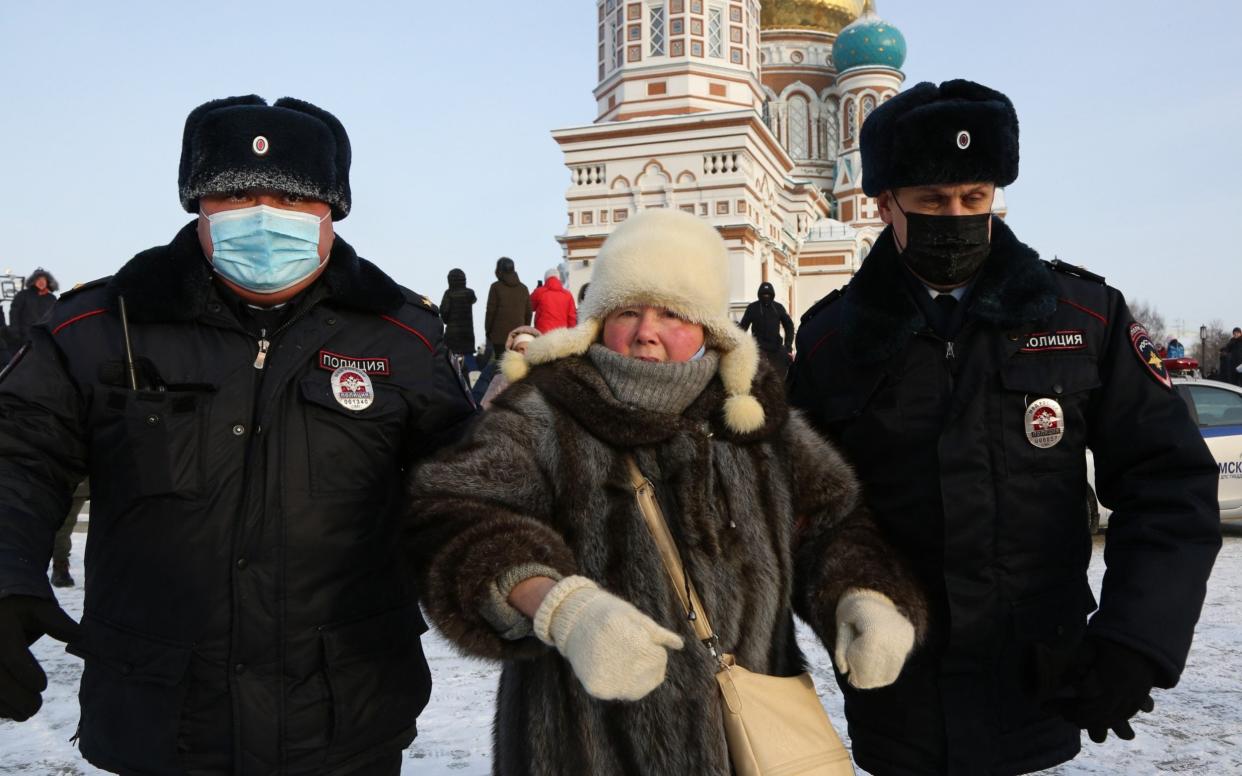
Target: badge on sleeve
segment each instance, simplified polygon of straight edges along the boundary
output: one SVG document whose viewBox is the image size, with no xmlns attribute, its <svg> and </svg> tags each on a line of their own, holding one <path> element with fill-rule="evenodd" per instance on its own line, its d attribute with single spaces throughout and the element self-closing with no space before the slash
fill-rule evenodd
<svg viewBox="0 0 1242 776">
<path fill-rule="evenodd" d="M 1028 441 L 1034 446 L 1042 449 L 1051 448 L 1060 442 L 1065 433 L 1063 408 L 1056 400 L 1044 398 L 1036 400 L 1029 405 L 1025 414 L 1025 430 Z"/>
<path fill-rule="evenodd" d="M 364 371 L 349 367 L 342 367 L 335 370 L 331 376 L 331 385 L 334 398 L 344 407 L 350 410 L 357 411 L 366 410 L 375 400 L 372 382 L 368 374 Z"/>
<path fill-rule="evenodd" d="M 1133 349 L 1145 369 L 1156 381 L 1167 389 L 1172 389 L 1171 380 L 1155 345 L 1145 328 L 1137 322 L 1132 322 L 1129 327 L 1129 334 Z"/>
</svg>

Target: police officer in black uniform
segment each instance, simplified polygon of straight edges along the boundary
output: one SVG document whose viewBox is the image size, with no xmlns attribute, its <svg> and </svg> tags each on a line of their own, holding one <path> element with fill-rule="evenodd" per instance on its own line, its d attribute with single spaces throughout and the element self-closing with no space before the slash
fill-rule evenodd
<svg viewBox="0 0 1242 776">
<path fill-rule="evenodd" d="M 1018 171 L 1018 121 L 1011 102 L 1000 92 L 961 80 L 920 84 L 877 107 L 861 131 L 865 194 L 876 198 L 886 228 L 849 287 L 822 300 L 803 317 L 789 395 L 853 460 L 878 524 L 917 569 L 933 600 L 932 631 L 894 686 L 861 692 L 841 681 L 854 754 L 860 767 L 877 774 L 1018 774 L 1049 767 L 1076 756 L 1083 728 L 1098 742 L 1111 730 L 1123 739 L 1134 736 L 1128 721 L 1137 711 L 1152 711 L 1151 689 L 1174 687 L 1183 668 L 1220 540 L 1215 465 L 1143 327 L 1134 321 L 1121 294 L 1094 274 L 1043 260 L 991 212 L 995 188 L 1015 181 Z M 1098 607 L 1085 577 L 1091 552 L 1085 453 L 1094 452 L 1099 500 L 1113 509 L 1104 555 L 1108 566 Z"/>
<path fill-rule="evenodd" d="M 82 657 L 80 749 L 102 769 L 129 774 L 334 774 L 396 776 L 431 684 L 418 637 L 425 629 L 400 541 L 404 471 L 458 434 L 474 412 L 448 359 L 436 310 L 426 299 L 402 288 L 335 234 L 333 224 L 350 213 L 350 140 L 336 117 L 304 101 L 251 96 L 212 101 L 193 111 L 186 122 L 179 180 L 182 206 L 196 216 L 168 244 L 139 253 L 114 275 L 64 295 L 0 380 L 0 716 L 22 721 L 37 712 L 46 679 L 26 647 L 45 633 L 69 643 L 69 651 Z M 87 546 L 85 615 L 79 627 L 59 608 L 43 572 L 75 485 L 89 472 L 93 498 Z"/>
</svg>

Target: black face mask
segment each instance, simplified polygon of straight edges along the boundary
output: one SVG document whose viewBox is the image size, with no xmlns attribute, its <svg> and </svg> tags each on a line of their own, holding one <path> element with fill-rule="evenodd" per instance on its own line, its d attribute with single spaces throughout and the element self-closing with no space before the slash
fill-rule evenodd
<svg viewBox="0 0 1242 776">
<path fill-rule="evenodd" d="M 990 253 L 990 213 L 964 216 L 940 216 L 905 212 L 893 196 L 893 201 L 906 218 L 907 245 L 902 250 L 902 257 L 912 271 L 925 282 L 940 286 L 955 286 L 964 283 L 976 274 Z"/>
</svg>

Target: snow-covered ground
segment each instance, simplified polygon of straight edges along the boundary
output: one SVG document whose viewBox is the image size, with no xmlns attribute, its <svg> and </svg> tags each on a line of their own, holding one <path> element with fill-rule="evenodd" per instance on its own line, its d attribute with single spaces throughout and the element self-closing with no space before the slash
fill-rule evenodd
<svg viewBox="0 0 1242 776">
<path fill-rule="evenodd" d="M 1084 752 L 1073 762 L 1048 772 L 1060 776 L 1175 773 L 1223 775 L 1242 772 L 1242 534 L 1228 535 L 1209 587 L 1208 598 L 1185 675 L 1177 689 L 1155 693 L 1156 713 L 1136 719 L 1137 740 L 1123 743 L 1111 736 L 1104 746 L 1086 742 Z M 430 704 L 419 721 L 420 737 L 407 755 L 403 774 L 477 776 L 491 773 L 490 731 L 496 670 L 490 665 L 461 658 L 439 638 L 430 633 L 425 644 L 436 684 Z M 33 776 L 85 776 L 104 773 L 86 764 L 69 741 L 77 722 L 76 692 L 81 668 L 80 660 L 65 653 L 61 644 L 44 639 L 35 646 L 36 655 L 49 675 L 49 686 L 41 713 L 26 723 L 0 722 L 0 774 L 29 774 Z M 841 698 L 828 667 L 828 657 L 804 629 L 800 636 L 815 670 L 817 684 L 832 719 L 843 722 Z M 81 616 L 83 595 L 80 587 L 61 592 L 61 601 L 71 615 Z M 81 581 L 83 534 L 75 535 L 73 574 Z M 1100 540 L 1091 572 L 1092 583 L 1098 588 L 1102 568 Z"/>
</svg>

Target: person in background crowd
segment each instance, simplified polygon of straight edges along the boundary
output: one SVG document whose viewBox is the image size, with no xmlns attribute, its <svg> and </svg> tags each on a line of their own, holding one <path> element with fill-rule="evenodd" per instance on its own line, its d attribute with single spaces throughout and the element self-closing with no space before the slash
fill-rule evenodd
<svg viewBox="0 0 1242 776">
<path fill-rule="evenodd" d="M 619 226 L 602 246 L 579 327 L 552 331 L 528 343 L 527 353 L 506 353 L 504 371 L 513 382 L 455 450 L 418 468 L 413 484 L 411 546 L 429 614 L 452 642 L 473 655 L 504 661 L 494 728 L 495 774 L 555 776 L 730 773 L 715 666 L 707 647 L 697 641 L 638 506 L 628 460 L 650 480 L 722 649 L 751 671 L 789 677 L 803 670 L 804 658 L 794 638 L 794 611 L 811 624 L 858 687 L 881 687 L 893 681 L 923 629 L 924 597 L 862 509 L 851 468 L 785 404 L 783 381 L 758 355 L 755 343 L 728 318 L 727 247 L 713 226 L 685 212 L 651 209 Z"/>
<path fill-rule="evenodd" d="M 839 445 L 862 479 L 868 502 L 885 536 L 911 561 L 932 599 L 930 639 L 892 687 L 864 693 L 842 683 L 854 755 L 859 766 L 875 774 L 1019 774 L 1051 767 L 1078 754 L 1081 729 L 1101 743 L 1109 731 L 1129 740 L 1133 715 L 1152 710 L 1151 690 L 1175 686 L 1183 670 L 1220 542 L 1216 466 L 1143 327 L 1133 319 L 1121 294 L 1083 269 L 1043 261 L 992 213 L 994 193 L 1018 177 L 1018 120 L 1006 95 L 967 80 L 917 84 L 877 107 L 861 128 L 863 187 L 887 225 L 848 287 L 821 300 L 804 316 L 790 382 L 790 399 Z M 1088 530 L 1085 458 L 1088 445 L 1094 453 L 1098 500 L 1112 508 L 1105 548 L 1107 568 L 1098 609 L 1086 575 L 1093 545 Z"/>
<path fill-rule="evenodd" d="M 501 257 L 497 262 L 495 271 L 497 280 L 490 286 L 485 316 L 485 332 L 496 356 L 503 355 L 508 333 L 519 326 L 530 325 L 532 313 L 529 289 L 521 283 L 515 269 L 513 260 L 507 257 Z"/>
<path fill-rule="evenodd" d="M 788 368 L 794 337 L 794 324 L 783 305 L 775 301 L 775 291 L 772 284 L 765 281 L 759 287 L 756 301 L 749 304 L 739 325 L 743 331 L 751 331 L 762 353 L 771 359 L 780 371 Z"/>
<path fill-rule="evenodd" d="M 489 366 L 491 367 L 479 403 L 484 410 L 489 409 L 497 396 L 509 386 L 509 381 L 499 369 L 502 359 L 495 359 Z M 541 335 L 539 330 L 530 326 L 521 326 L 511 331 L 506 343 L 506 352 L 512 351 L 521 354 L 525 354 L 528 344 Z M 481 375 L 480 381 L 484 380 Z"/>
<path fill-rule="evenodd" d="M 0 716 L 23 721 L 38 712 L 47 680 L 27 647 L 47 633 L 84 659 L 78 744 L 85 758 L 101 769 L 126 774 L 295 774 L 396 776 L 431 689 L 414 575 L 399 547 L 405 471 L 456 438 L 475 415 L 450 360 L 432 302 L 398 285 L 336 234 L 334 223 L 351 212 L 350 139 L 335 116 L 307 102 L 285 97 L 271 105 L 255 95 L 208 101 L 186 118 L 178 181 L 181 206 L 194 216 L 167 245 L 140 252 L 113 275 L 64 295 L 0 382 Z M 75 487 L 89 473 L 92 503 L 85 575 L 85 611 L 80 627 L 57 605 L 45 570 Z"/>
<path fill-rule="evenodd" d="M 15 352 L 16 348 L 21 346 L 14 344 L 14 336 L 10 328 L 7 324 L 6 316 L 3 307 L 0 305 L 0 369 L 2 369 L 10 360 Z"/>
<path fill-rule="evenodd" d="M 1235 327 L 1232 332 L 1232 336 L 1221 349 L 1223 381 L 1236 385 L 1242 385 L 1242 374 L 1238 371 L 1242 364 L 1242 328 Z"/>
<path fill-rule="evenodd" d="M 1184 347 L 1177 338 L 1172 338 L 1167 345 L 1166 354 L 1166 358 L 1176 359 L 1185 357 L 1185 351 Z"/>
<path fill-rule="evenodd" d="M 467 371 L 473 371 L 477 368 L 474 353 L 475 344 L 473 307 L 477 301 L 476 293 L 466 286 L 467 279 L 463 270 L 456 268 L 448 272 L 448 288 L 443 296 L 439 310 L 441 319 L 445 325 L 445 341 L 450 352 L 462 359 Z"/>
<path fill-rule="evenodd" d="M 53 587 L 73 587 L 76 583 L 70 573 L 70 557 L 72 550 L 72 535 L 78 523 L 80 513 L 89 498 L 89 480 L 83 480 L 75 490 L 65 520 L 57 531 L 54 539 L 50 580 Z"/>
<path fill-rule="evenodd" d="M 559 328 L 571 328 L 577 325 L 577 312 L 573 295 L 563 287 L 557 269 L 550 269 L 545 273 L 543 286 L 535 290 L 531 296 L 531 305 L 534 315 L 534 327 L 543 333 Z"/>
<path fill-rule="evenodd" d="M 35 269 L 27 279 L 25 288 L 17 293 L 10 307 L 9 323 L 13 337 L 19 343 L 18 348 L 27 341 L 31 328 L 45 317 L 56 302 L 59 286 L 54 277 L 46 270 L 40 267 Z"/>
</svg>

